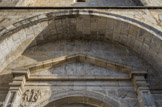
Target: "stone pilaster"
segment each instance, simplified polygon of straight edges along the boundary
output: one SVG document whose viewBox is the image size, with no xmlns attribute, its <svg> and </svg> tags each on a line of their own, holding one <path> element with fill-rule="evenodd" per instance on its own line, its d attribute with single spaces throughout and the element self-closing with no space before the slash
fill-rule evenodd
<svg viewBox="0 0 162 107">
<path fill-rule="evenodd" d="M 138 95 L 138 99 L 141 106 L 142 107 L 156 107 L 155 104 L 155 103 L 149 88 L 149 84 L 147 82 L 145 78 L 145 75 L 148 73 L 144 71 L 136 71 L 132 73 L 133 75 L 133 80 L 135 88 L 136 91 Z"/>
<path fill-rule="evenodd" d="M 27 70 L 15 70 L 17 71 L 13 71 L 13 75 L 14 77 L 12 83 L 9 83 L 10 86 L 7 96 L 3 105 L 3 107 L 18 107 L 20 104 L 22 93 L 24 89 L 24 85 L 26 81 L 27 75 L 28 75 Z"/>
</svg>

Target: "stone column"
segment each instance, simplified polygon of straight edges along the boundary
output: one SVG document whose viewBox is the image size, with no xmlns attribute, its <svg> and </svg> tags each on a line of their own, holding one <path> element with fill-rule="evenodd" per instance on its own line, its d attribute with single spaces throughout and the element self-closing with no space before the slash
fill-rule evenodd
<svg viewBox="0 0 162 107">
<path fill-rule="evenodd" d="M 18 71 L 13 71 L 13 79 L 12 83 L 9 83 L 10 86 L 7 96 L 3 105 L 3 107 L 18 107 L 20 105 L 23 89 L 24 91 L 24 85 L 26 81 L 27 73 L 25 69 L 25 71 L 21 70 L 16 70 Z"/>
<path fill-rule="evenodd" d="M 147 73 L 148 72 L 142 71 L 136 71 L 132 73 L 133 75 L 133 80 L 135 88 L 136 91 L 138 95 L 138 99 L 141 106 L 142 107 L 156 107 L 155 104 L 155 103 L 149 88 L 149 85 L 146 80 L 145 77 Z"/>
</svg>

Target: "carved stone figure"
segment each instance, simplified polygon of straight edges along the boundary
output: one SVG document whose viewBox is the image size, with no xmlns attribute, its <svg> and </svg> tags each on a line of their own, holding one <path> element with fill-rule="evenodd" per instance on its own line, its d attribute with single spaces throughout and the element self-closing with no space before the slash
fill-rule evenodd
<svg viewBox="0 0 162 107">
<path fill-rule="evenodd" d="M 38 91 L 36 92 L 34 98 L 36 101 L 40 99 L 41 95 L 41 94 L 40 90 L 36 90 Z"/>
<path fill-rule="evenodd" d="M 24 101 L 29 101 L 30 99 L 29 100 L 30 96 L 29 98 L 30 94 L 30 90 L 26 90 L 23 96 Z"/>
<path fill-rule="evenodd" d="M 36 89 L 30 89 L 32 90 L 28 89 L 30 90 L 26 90 L 23 95 L 23 100 L 26 102 L 37 102 L 38 100 L 41 96 L 41 91 Z"/>
</svg>

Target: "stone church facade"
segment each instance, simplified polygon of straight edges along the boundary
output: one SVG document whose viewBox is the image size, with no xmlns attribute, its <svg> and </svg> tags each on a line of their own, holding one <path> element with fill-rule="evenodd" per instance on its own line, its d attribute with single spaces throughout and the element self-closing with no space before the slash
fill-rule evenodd
<svg viewBox="0 0 162 107">
<path fill-rule="evenodd" d="M 76 0 L 1 0 L 0 3 L 0 83 L 0 107 L 162 107 L 162 0 Z"/>
</svg>

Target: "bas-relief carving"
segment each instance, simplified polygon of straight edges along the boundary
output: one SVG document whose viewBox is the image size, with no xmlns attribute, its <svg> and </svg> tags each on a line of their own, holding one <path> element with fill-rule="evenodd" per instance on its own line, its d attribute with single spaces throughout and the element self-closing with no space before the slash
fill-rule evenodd
<svg viewBox="0 0 162 107">
<path fill-rule="evenodd" d="M 23 95 L 23 100 L 26 102 L 36 102 L 40 99 L 41 95 L 41 91 L 38 89 L 29 89 L 25 91 Z"/>
<path fill-rule="evenodd" d="M 42 94 L 40 90 L 38 89 L 28 89 L 23 93 L 22 97 L 22 101 L 19 107 L 29 107 L 33 105 L 37 102 L 39 101 L 42 96 Z"/>
<path fill-rule="evenodd" d="M 92 64 L 80 62 L 75 62 L 77 63 L 67 63 L 54 67 L 51 68 L 47 70 L 45 70 L 38 72 L 34 72 L 31 74 L 39 74 L 44 75 L 42 74 L 48 75 L 46 74 L 51 74 L 66 75 L 64 74 L 69 75 L 120 75 L 125 76 L 129 74 L 126 73 L 121 71 L 117 71 L 112 69 L 103 68 Z"/>
</svg>

